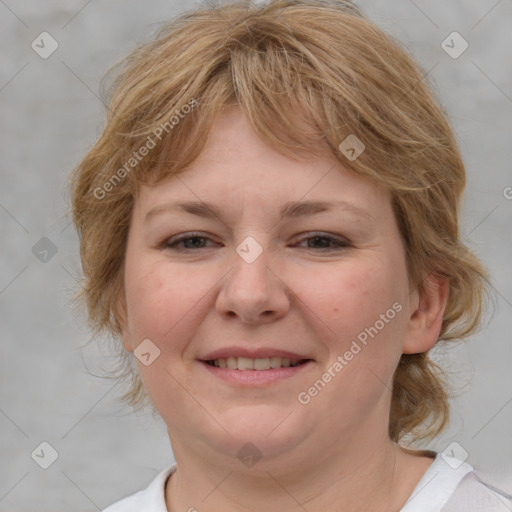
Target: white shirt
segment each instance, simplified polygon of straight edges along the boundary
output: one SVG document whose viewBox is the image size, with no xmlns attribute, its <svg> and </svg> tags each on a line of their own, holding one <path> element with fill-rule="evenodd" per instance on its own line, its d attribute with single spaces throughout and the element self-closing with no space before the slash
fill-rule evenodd
<svg viewBox="0 0 512 512">
<path fill-rule="evenodd" d="M 512 512 L 512 496 L 483 482 L 477 475 L 471 465 L 454 458 L 438 453 L 407 501 L 399 512 Z M 168 478 L 176 469 L 176 463 L 158 474 L 145 490 L 140 491 L 117 502 L 107 508 L 102 512 L 168 512 L 165 503 L 165 485 Z"/>
</svg>

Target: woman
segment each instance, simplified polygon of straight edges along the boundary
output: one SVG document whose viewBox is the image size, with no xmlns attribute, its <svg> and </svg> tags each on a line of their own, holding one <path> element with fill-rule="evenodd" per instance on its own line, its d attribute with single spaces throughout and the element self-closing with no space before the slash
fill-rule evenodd
<svg viewBox="0 0 512 512">
<path fill-rule="evenodd" d="M 465 182 L 464 167 L 454 136 L 420 69 L 397 44 L 372 24 L 350 2 L 321 0 L 275 0 L 263 5 L 241 2 L 187 12 L 164 28 L 156 40 L 137 49 L 126 59 L 114 82 L 105 132 L 74 172 L 73 217 L 81 238 L 81 255 L 85 278 L 83 292 L 94 332 L 108 331 L 121 340 L 126 372 L 133 379 L 127 401 L 138 406 L 147 398 L 166 422 L 176 464 L 162 471 L 148 488 L 111 506 L 106 511 L 260 511 L 267 510 L 427 512 L 510 509 L 511 498 L 481 482 L 468 463 L 445 454 L 407 448 L 408 442 L 435 437 L 448 421 L 447 393 L 439 372 L 427 354 L 435 344 L 470 335 L 479 324 L 487 279 L 481 264 L 459 239 L 459 205 Z"/>
</svg>

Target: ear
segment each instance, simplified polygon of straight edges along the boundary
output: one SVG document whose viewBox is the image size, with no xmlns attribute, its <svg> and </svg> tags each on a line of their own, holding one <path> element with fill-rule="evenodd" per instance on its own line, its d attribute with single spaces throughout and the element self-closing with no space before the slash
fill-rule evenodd
<svg viewBox="0 0 512 512">
<path fill-rule="evenodd" d="M 431 274 L 427 278 L 424 283 L 423 291 L 420 293 L 416 291 L 412 297 L 412 303 L 411 314 L 408 325 L 408 331 L 403 344 L 403 353 L 408 354 L 421 353 L 426 352 L 434 346 L 438 339 L 441 330 L 444 313 L 448 299 L 449 293 L 449 278 L 435 274 Z"/>
</svg>

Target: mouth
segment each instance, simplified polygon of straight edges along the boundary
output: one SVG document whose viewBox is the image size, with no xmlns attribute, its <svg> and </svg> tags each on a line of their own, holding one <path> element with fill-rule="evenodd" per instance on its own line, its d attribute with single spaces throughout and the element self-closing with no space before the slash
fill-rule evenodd
<svg viewBox="0 0 512 512">
<path fill-rule="evenodd" d="M 297 367 L 305 364 L 312 359 L 293 359 L 282 357 L 253 358 L 243 357 L 229 357 L 227 358 L 217 358 L 217 359 L 202 361 L 210 366 L 220 368 L 226 368 L 231 370 L 248 371 L 264 371 L 281 368 Z"/>
<path fill-rule="evenodd" d="M 231 386 L 246 388 L 264 388 L 292 378 L 300 375 L 312 370 L 315 363 L 313 359 L 294 359 L 286 357 L 273 356 L 271 357 L 260 357 L 256 358 L 242 357 L 220 357 L 213 359 L 199 360 L 205 370 L 213 377 Z"/>
</svg>

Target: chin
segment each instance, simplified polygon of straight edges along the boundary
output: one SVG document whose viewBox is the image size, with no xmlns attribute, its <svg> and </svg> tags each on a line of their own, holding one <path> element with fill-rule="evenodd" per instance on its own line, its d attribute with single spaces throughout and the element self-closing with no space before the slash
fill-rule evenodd
<svg viewBox="0 0 512 512">
<path fill-rule="evenodd" d="M 275 406 L 263 405 L 234 407 L 217 417 L 219 422 L 226 430 L 219 427 L 205 432 L 203 422 L 200 427 L 207 442 L 223 453 L 241 459 L 248 457 L 266 459 L 278 457 L 297 447 L 308 435 L 309 429 L 306 421 L 296 411 Z"/>
</svg>

